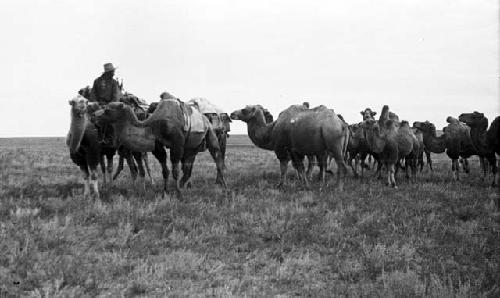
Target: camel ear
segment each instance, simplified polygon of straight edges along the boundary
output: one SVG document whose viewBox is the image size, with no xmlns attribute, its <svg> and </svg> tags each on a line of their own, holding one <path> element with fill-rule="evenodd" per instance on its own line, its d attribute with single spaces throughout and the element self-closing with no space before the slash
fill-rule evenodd
<svg viewBox="0 0 500 298">
<path fill-rule="evenodd" d="M 371 112 L 371 115 L 374 116 L 378 113 L 376 112 Z"/>
<path fill-rule="evenodd" d="M 363 117 L 364 115 L 364 111 L 361 111 L 360 113 Z"/>
<path fill-rule="evenodd" d="M 68 103 L 69 105 L 73 105 L 74 101 L 72 100 L 68 100 Z"/>
</svg>

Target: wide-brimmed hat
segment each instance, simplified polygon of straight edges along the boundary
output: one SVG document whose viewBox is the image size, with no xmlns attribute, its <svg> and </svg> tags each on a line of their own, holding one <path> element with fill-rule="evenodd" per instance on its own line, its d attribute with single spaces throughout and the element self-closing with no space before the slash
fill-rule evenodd
<svg viewBox="0 0 500 298">
<path fill-rule="evenodd" d="M 105 63 L 104 66 L 104 72 L 107 72 L 112 71 L 118 68 L 116 67 L 114 67 L 112 63 Z"/>
<path fill-rule="evenodd" d="M 161 99 L 176 99 L 176 97 L 175 97 L 169 93 L 165 91 L 161 93 L 160 96 Z"/>
</svg>

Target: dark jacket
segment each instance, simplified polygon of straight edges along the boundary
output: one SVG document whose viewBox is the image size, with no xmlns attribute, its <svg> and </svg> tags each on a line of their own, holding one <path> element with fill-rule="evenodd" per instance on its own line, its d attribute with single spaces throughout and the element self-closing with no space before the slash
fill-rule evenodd
<svg viewBox="0 0 500 298">
<path fill-rule="evenodd" d="M 103 74 L 94 81 L 90 98 L 90 102 L 97 102 L 102 104 L 106 104 L 112 102 L 118 102 L 122 95 L 118 81 L 111 77 L 107 77 Z"/>
</svg>

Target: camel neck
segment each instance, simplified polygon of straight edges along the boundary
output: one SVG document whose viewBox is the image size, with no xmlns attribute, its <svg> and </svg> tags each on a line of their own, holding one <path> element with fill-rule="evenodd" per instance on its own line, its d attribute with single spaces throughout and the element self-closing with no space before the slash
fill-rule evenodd
<svg viewBox="0 0 500 298">
<path fill-rule="evenodd" d="M 248 135 L 254 144 L 261 148 L 269 150 L 273 150 L 273 144 L 271 134 L 273 124 L 266 124 L 264 117 L 262 113 L 261 117 L 255 117 L 250 120 L 247 124 Z"/>
<path fill-rule="evenodd" d="M 486 130 L 483 129 L 477 126 L 471 127 L 470 134 L 470 135 L 472 143 L 475 148 L 478 152 L 483 152 L 487 150 L 486 139 Z"/>
<path fill-rule="evenodd" d="M 445 142 L 443 137 L 437 137 L 435 132 L 431 133 L 432 132 L 424 132 L 423 135 L 423 139 L 424 145 L 430 152 L 437 153 L 442 153 L 446 150 Z"/>
</svg>

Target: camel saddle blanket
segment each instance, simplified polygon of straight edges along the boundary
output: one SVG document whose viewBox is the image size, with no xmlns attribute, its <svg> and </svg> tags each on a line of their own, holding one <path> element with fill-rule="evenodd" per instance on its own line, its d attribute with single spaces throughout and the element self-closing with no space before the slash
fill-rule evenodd
<svg viewBox="0 0 500 298">
<path fill-rule="evenodd" d="M 183 113 L 184 123 L 184 128 L 183 126 L 184 131 L 189 132 L 206 132 L 207 127 L 208 123 L 208 120 L 198 109 L 188 105 L 178 99 L 172 98 L 161 99 L 160 103 L 166 101 L 173 102 L 180 106 Z"/>
<path fill-rule="evenodd" d="M 197 108 L 201 113 L 206 114 L 220 114 L 224 113 L 224 111 L 211 103 L 207 100 L 207 99 L 199 97 L 195 97 L 197 98 L 193 98 L 186 103 L 189 106 L 193 106 Z"/>
<path fill-rule="evenodd" d="M 205 115 L 216 131 L 230 131 L 230 127 L 229 123 L 231 121 L 228 115 L 221 109 L 204 98 L 198 97 L 193 98 L 186 103 L 187 105 L 195 108 Z"/>
</svg>

